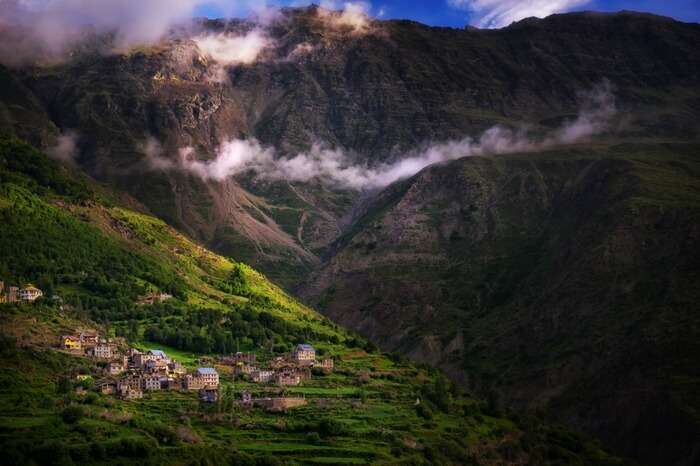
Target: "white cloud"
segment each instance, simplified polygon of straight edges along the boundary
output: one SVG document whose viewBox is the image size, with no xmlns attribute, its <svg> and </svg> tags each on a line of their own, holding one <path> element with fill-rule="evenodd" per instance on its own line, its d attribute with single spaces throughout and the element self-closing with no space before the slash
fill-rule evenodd
<svg viewBox="0 0 700 466">
<path fill-rule="evenodd" d="M 206 161 L 196 159 L 194 151 L 191 147 L 181 148 L 175 161 L 165 158 L 159 146 L 147 142 L 143 150 L 152 169 L 163 170 L 177 169 L 189 172 L 205 180 L 222 181 L 230 177 L 250 172 L 258 179 L 271 181 L 280 180 L 303 182 L 318 180 L 329 185 L 358 190 L 382 188 L 394 182 L 414 175 L 427 166 L 469 156 L 490 155 L 543 150 L 560 145 L 580 142 L 607 130 L 616 111 L 610 84 L 606 82 L 581 96 L 582 108 L 577 118 L 544 136 L 537 138 L 530 134 L 526 128 L 512 129 L 496 126 L 486 131 L 478 138 L 467 137 L 463 139 L 430 145 L 422 149 L 409 152 L 394 162 L 381 164 L 373 167 L 353 163 L 352 157 L 339 149 L 330 149 L 321 144 L 314 144 L 311 149 L 291 157 L 279 157 L 273 148 L 265 148 L 257 140 L 226 140 L 217 150 L 214 158 Z"/>
<path fill-rule="evenodd" d="M 214 34 L 204 34 L 193 38 L 200 50 L 214 60 L 223 65 L 250 64 L 256 61 L 260 53 L 266 48 L 272 45 L 272 42 L 261 29 L 254 29 L 245 35 L 239 36 L 224 33 Z"/>
<path fill-rule="evenodd" d="M 319 18 L 324 21 L 327 27 L 334 29 L 347 29 L 356 34 L 360 34 L 368 32 L 370 28 L 370 16 L 371 4 L 364 2 L 348 2 L 340 3 L 334 0 L 323 0 L 318 11 Z"/>
<path fill-rule="evenodd" d="M 472 24 L 484 28 L 498 28 L 507 26 L 516 21 L 530 17 L 545 17 L 555 13 L 567 12 L 591 2 L 591 0 L 447 0 L 448 4 L 452 7 L 469 11 L 471 15 Z"/>
<path fill-rule="evenodd" d="M 59 135 L 56 140 L 54 145 L 50 147 L 46 150 L 47 155 L 57 160 L 65 162 L 72 163 L 77 155 L 77 142 L 78 138 L 77 134 L 71 131 L 68 131 L 63 134 Z"/>
</svg>

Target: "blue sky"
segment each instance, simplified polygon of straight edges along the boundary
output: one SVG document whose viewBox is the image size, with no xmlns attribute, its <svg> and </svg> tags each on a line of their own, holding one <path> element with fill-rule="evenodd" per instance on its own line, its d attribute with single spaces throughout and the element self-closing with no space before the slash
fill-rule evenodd
<svg viewBox="0 0 700 466">
<path fill-rule="evenodd" d="M 410 19 L 432 25 L 458 27 L 471 24 L 483 27 L 499 27 L 526 16 L 545 16 L 553 12 L 589 10 L 604 11 L 616 11 L 625 9 L 650 12 L 675 18 L 683 21 L 700 22 L 700 0 L 437 0 L 429 1 L 407 0 L 374 0 L 366 2 L 373 17 Z M 265 0 L 213 0 L 212 5 L 199 7 L 197 11 L 199 15 L 212 17 L 242 15 L 253 5 L 260 5 Z M 295 5 L 313 3 L 305 0 L 268 0 L 268 5 Z M 323 0 L 329 5 L 334 5 L 337 9 L 341 9 L 345 0 Z"/>
</svg>

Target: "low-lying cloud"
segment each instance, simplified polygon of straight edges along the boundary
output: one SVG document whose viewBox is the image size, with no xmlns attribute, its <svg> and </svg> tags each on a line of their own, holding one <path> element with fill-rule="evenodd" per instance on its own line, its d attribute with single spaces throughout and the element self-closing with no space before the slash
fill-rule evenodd
<svg viewBox="0 0 700 466">
<path fill-rule="evenodd" d="M 615 100 L 609 83 L 606 82 L 583 94 L 580 115 L 558 128 L 538 137 L 534 136 L 527 128 L 513 129 L 495 125 L 477 138 L 467 137 L 463 139 L 430 145 L 422 149 L 409 152 L 394 162 L 371 166 L 353 163 L 352 159 L 344 150 L 327 148 L 321 143 L 315 144 L 307 151 L 291 157 L 280 157 L 273 148 L 265 147 L 255 140 L 228 140 L 221 144 L 212 160 L 200 160 L 195 157 L 195 150 L 190 147 L 180 148 L 175 158 L 166 158 L 161 147 L 153 140 L 149 140 L 143 148 L 149 167 L 155 170 L 179 170 L 190 173 L 204 180 L 221 181 L 240 174 L 248 173 L 260 180 L 273 181 L 308 182 L 314 180 L 348 189 L 363 190 L 381 188 L 394 182 L 414 175 L 427 166 L 469 156 L 490 155 L 537 151 L 557 146 L 581 142 L 608 130 L 616 113 Z"/>
<path fill-rule="evenodd" d="M 555 13 L 567 12 L 591 2 L 591 0 L 474 0 L 447 0 L 448 4 L 452 7 L 468 11 L 470 15 L 470 22 L 477 27 L 486 28 L 498 28 L 507 26 L 514 22 L 530 17 L 545 17 Z"/>
<path fill-rule="evenodd" d="M 272 45 L 272 40 L 260 29 L 255 29 L 244 35 L 233 35 L 228 33 L 208 34 L 204 34 L 193 37 L 192 39 L 203 53 L 217 62 L 223 65 L 250 64 L 256 61 L 261 52 L 266 48 Z"/>
<path fill-rule="evenodd" d="M 77 134 L 71 131 L 67 131 L 57 137 L 54 145 L 45 150 L 50 157 L 63 162 L 69 163 L 73 163 L 78 153 L 77 146 L 77 142 L 78 138 Z"/>
</svg>

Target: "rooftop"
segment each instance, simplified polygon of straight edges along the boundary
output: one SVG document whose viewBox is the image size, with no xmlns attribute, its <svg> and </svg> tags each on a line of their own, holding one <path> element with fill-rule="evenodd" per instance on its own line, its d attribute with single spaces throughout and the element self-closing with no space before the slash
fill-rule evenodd
<svg viewBox="0 0 700 466">
<path fill-rule="evenodd" d="M 213 368 L 206 367 L 202 368 L 198 368 L 197 370 L 198 374 L 205 375 L 217 374 L 217 371 Z"/>
<path fill-rule="evenodd" d="M 308 344 L 300 344 L 296 346 L 297 351 L 315 351 L 313 347 L 314 346 L 312 346 Z"/>
<path fill-rule="evenodd" d="M 167 357 L 165 353 L 161 350 L 150 350 L 149 353 L 156 356 L 160 358 L 166 359 Z"/>
</svg>

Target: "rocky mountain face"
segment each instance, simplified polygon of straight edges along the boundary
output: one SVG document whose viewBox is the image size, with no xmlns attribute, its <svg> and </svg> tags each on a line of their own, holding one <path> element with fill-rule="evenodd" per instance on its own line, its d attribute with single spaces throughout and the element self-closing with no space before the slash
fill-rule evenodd
<svg viewBox="0 0 700 466">
<path fill-rule="evenodd" d="M 625 144 L 495 157 L 473 157 L 430 168 L 411 179 L 388 188 L 367 209 L 352 231 L 339 241 L 333 254 L 302 292 L 337 322 L 357 329 L 384 347 L 440 367 L 498 402 L 529 409 L 545 408 L 560 421 L 597 435 L 613 448 L 649 464 L 692 464 L 697 458 L 700 434 L 698 391 L 700 381 L 694 359 L 700 349 L 697 312 L 700 253 L 697 243 L 700 232 L 699 145 L 643 145 Z"/>
<path fill-rule="evenodd" d="M 603 438 L 611 448 L 650 464 L 691 464 L 698 459 L 699 377 L 689 355 L 697 353 L 697 317 L 698 145 L 700 132 L 700 26 L 637 13 L 556 15 L 543 20 L 529 19 L 500 30 L 433 28 L 409 21 L 369 21 L 358 28 L 330 23 L 316 8 L 287 10 L 264 29 L 270 43 L 253 62 L 222 68 L 182 31 L 160 45 L 120 52 L 82 52 L 59 64 L 0 70 L 0 129 L 50 148 L 59 132 L 76 134 L 76 163 L 92 176 L 131 194 L 149 211 L 220 253 L 250 263 L 342 322 L 373 338 L 379 345 L 440 366 L 499 404 L 545 410 L 565 423 Z M 185 146 L 200 160 L 212 160 L 221 144 L 230 139 L 253 139 L 289 157 L 318 143 L 345 151 L 354 163 L 370 166 L 400 159 L 405 152 L 431 143 L 479 135 L 493 125 L 516 126 L 526 123 L 534 134 L 544 134 L 577 116 L 581 93 L 604 81 L 611 83 L 618 111 L 612 128 L 594 143 L 535 154 L 468 158 L 433 167 L 381 190 L 364 192 L 322 181 L 300 182 L 262 180 L 247 172 L 219 180 L 205 180 L 188 171 L 155 169 L 150 156 L 173 161 Z M 245 34 L 259 27 L 242 21 L 202 21 L 193 27 L 195 32 Z"/>
<path fill-rule="evenodd" d="M 629 137 L 697 137 L 700 102 L 697 94 L 700 57 L 697 47 L 699 26 L 636 13 L 608 15 L 590 13 L 554 16 L 544 20 L 526 20 L 499 31 L 435 28 L 407 21 L 370 21 L 359 29 L 330 24 L 316 8 L 286 10 L 279 19 L 264 29 L 271 43 L 252 64 L 227 67 L 223 79 L 212 79 L 218 66 L 183 33 L 160 45 L 118 53 L 82 52 L 65 63 L 1 73 L 14 84 L 9 96 L 24 96 L 20 105 L 5 97 L 5 127 L 13 127 L 23 136 L 27 120 L 36 127 L 75 132 L 79 140 L 79 164 L 95 177 L 130 192 L 146 204 L 151 211 L 219 251 L 249 261 L 286 285 L 301 282 L 336 238 L 349 226 L 358 193 L 319 183 L 258 182 L 245 176 L 209 184 L 183 173 L 145 170 L 144 146 L 150 136 L 162 145 L 164 156 L 174 158 L 181 147 L 194 146 L 199 158 L 210 158 L 219 144 L 230 138 L 253 138 L 286 154 L 294 154 L 316 142 L 348 151 L 358 161 L 371 164 L 399 158 L 404 151 L 431 142 L 474 136 L 493 125 L 526 123 L 541 131 L 576 115 L 579 93 L 606 79 L 613 85 L 619 106 L 626 111 L 625 132 Z M 210 33 L 245 34 L 255 26 L 241 21 L 204 21 L 195 28 Z"/>
</svg>

